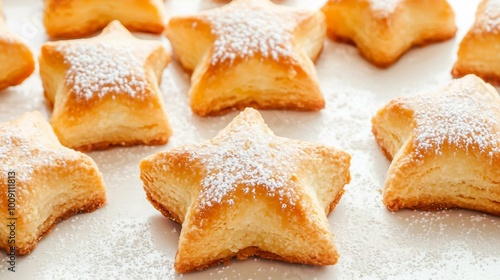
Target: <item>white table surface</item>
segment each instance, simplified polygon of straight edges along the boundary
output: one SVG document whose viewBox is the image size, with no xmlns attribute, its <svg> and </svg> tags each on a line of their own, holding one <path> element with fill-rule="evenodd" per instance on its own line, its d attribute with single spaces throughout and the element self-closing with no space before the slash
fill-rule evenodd
<svg viewBox="0 0 500 280">
<path fill-rule="evenodd" d="M 389 163 L 382 155 L 371 133 L 370 120 L 375 111 L 394 97 L 438 89 L 451 81 L 450 71 L 455 59 L 458 44 L 473 21 L 478 1 L 452 0 L 459 30 L 455 39 L 421 48 L 413 49 L 391 68 L 384 70 L 377 69 L 360 57 L 353 46 L 326 41 L 324 50 L 316 64 L 321 86 L 327 102 L 327 108 L 317 113 L 270 111 L 262 112 L 264 118 L 276 135 L 331 145 L 348 151 L 352 156 L 352 181 L 346 188 L 346 193 L 329 218 L 341 258 L 335 266 L 313 267 L 252 258 L 245 261 L 234 261 L 228 266 L 220 266 L 181 276 L 175 273 L 173 267 L 180 227 L 162 216 L 146 199 L 139 176 L 138 162 L 144 157 L 168 148 L 209 139 L 230 122 L 236 113 L 214 118 L 200 118 L 192 114 L 188 105 L 189 77 L 176 62 L 170 64 L 164 74 L 161 86 L 174 134 L 167 146 L 119 148 L 90 153 L 103 173 L 108 192 L 108 203 L 96 212 L 76 216 L 60 223 L 38 245 L 30 255 L 17 258 L 17 273 L 8 272 L 4 252 L 0 253 L 0 279 L 251 279 L 496 279 L 500 279 L 500 218 L 466 210 L 451 210 L 436 212 L 402 211 L 394 213 L 387 211 L 381 201 L 381 192 Z M 27 0 L 3 0 L 9 29 L 25 38 L 38 56 L 40 45 L 47 40 L 41 20 L 43 1 Z M 50 113 L 44 101 L 38 69 L 24 84 L 0 93 L 0 121 L 10 120 L 27 111 L 40 110 L 48 117 Z M 192 12 L 217 6 L 214 2 L 206 0 L 166 0 L 168 14 Z M 284 0 L 281 4 L 318 8 L 326 1 Z M 139 35 L 144 38 L 157 39 L 159 37 Z"/>
</svg>

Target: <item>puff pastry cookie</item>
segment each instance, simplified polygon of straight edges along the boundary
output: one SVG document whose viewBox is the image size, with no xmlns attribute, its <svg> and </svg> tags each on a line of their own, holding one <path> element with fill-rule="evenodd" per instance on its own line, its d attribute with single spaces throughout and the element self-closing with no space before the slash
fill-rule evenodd
<svg viewBox="0 0 500 280">
<path fill-rule="evenodd" d="M 494 88 L 474 75 L 469 75 L 454 81 L 444 89 L 431 93 L 395 99 L 382 108 L 372 119 L 374 134 L 380 146 L 388 158 L 392 160 L 388 173 L 384 191 L 383 200 L 388 209 L 393 210 L 408 208 L 430 210 L 434 209 L 460 207 L 500 215 L 500 97 Z"/>
<path fill-rule="evenodd" d="M 34 59 L 32 53 L 28 46 L 17 36 L 7 31 L 4 21 L 3 14 L 2 1 L 0 0 L 0 91 L 10 86 L 18 85 L 31 75 L 35 68 Z"/>
<path fill-rule="evenodd" d="M 379 67 L 387 67 L 397 61 L 407 50 L 416 45 L 423 45 L 428 43 L 450 39 L 455 35 L 456 29 L 454 12 L 446 0 L 329 0 L 322 9 L 326 16 L 329 36 L 338 41 L 352 42 L 358 47 L 360 54 L 372 63 Z"/>
<path fill-rule="evenodd" d="M 194 113 L 201 116 L 222 114 L 232 109 L 242 109 L 249 106 L 263 109 L 320 110 L 326 105 L 319 87 L 313 60 L 317 58 L 322 49 L 326 28 L 322 12 L 310 11 L 276 5 L 268 0 L 238 0 L 222 7 L 191 16 L 176 16 L 171 19 L 166 30 L 168 37 L 179 60 L 187 70 L 193 71 L 191 79 L 192 85 L 189 93 L 191 107 Z"/>
<path fill-rule="evenodd" d="M 487 81 L 500 86 L 500 0 L 484 0 L 480 4 L 476 14 L 476 20 L 472 27 L 461 42 L 458 53 L 458 59 L 452 70 L 453 77 L 461 77 L 467 74 L 475 74 Z"/>
<path fill-rule="evenodd" d="M 331 265 L 337 262 L 338 257 L 326 215 L 333 209 L 343 194 L 343 188 L 350 180 L 350 156 L 345 152 L 321 145 L 310 144 L 275 136 L 267 126 L 258 112 L 248 107 L 213 139 L 204 143 L 180 147 L 145 158 L 140 163 L 141 176 L 148 199 L 162 214 L 182 225 L 178 250 L 175 261 L 175 269 L 181 273 L 205 268 L 220 263 L 228 263 L 233 256 L 244 260 L 253 255 L 290 262 L 318 265 Z"/>
<path fill-rule="evenodd" d="M 106 202 L 105 188 L 102 176 L 93 160 L 88 156 L 62 146 L 50 126 L 38 111 L 24 114 L 16 120 L 0 124 L 0 217 L 8 226 L 4 224 L 0 228 L 0 247 L 10 253 L 19 254 L 27 254 L 35 248 L 42 236 L 48 233 L 57 222 L 78 213 L 94 211 Z"/>
<path fill-rule="evenodd" d="M 45 0 L 44 7 L 44 16 L 43 21 L 48 35 L 52 37 L 58 37 L 75 38 L 89 35 L 105 27 L 114 20 L 119 20 L 128 30 L 156 33 L 161 33 L 164 29 L 164 5 L 162 0 L 122 0 L 118 1 L 114 0 Z"/>
<path fill-rule="evenodd" d="M 63 145 L 80 150 L 102 149 L 112 145 L 165 144 L 172 133 L 166 116 L 160 91 L 158 86 L 162 72 L 170 60 L 170 56 L 160 42 L 135 39 L 119 22 L 114 21 L 99 36 L 89 39 L 49 42 L 42 46 L 40 58 L 40 72 L 47 99 L 54 107 L 50 122 Z"/>
</svg>

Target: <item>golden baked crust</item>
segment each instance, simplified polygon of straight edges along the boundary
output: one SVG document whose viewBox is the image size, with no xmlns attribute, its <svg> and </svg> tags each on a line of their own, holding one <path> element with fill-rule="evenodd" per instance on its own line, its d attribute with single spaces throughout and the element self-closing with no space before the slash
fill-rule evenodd
<svg viewBox="0 0 500 280">
<path fill-rule="evenodd" d="M 455 36 L 456 29 L 454 12 L 446 0 L 329 0 L 322 9 L 326 16 L 328 32 L 329 36 L 336 40 L 354 43 L 358 48 L 361 55 L 378 67 L 388 67 L 397 61 L 410 47 L 449 39 Z"/>
<path fill-rule="evenodd" d="M 343 194 L 343 188 L 350 180 L 350 155 L 330 147 L 277 137 L 267 126 L 256 109 L 247 108 L 213 139 L 204 143 L 179 147 L 147 157 L 140 162 L 141 177 L 148 199 L 162 214 L 182 225 L 178 250 L 175 261 L 175 269 L 181 273 L 203 269 L 210 266 L 228 262 L 234 257 L 245 259 L 253 255 L 290 262 L 317 265 L 331 265 L 337 262 L 338 256 L 326 215 L 333 209 Z"/>
<path fill-rule="evenodd" d="M 27 254 L 33 250 L 42 236 L 48 233 L 57 222 L 75 214 L 94 211 L 106 202 L 106 193 L 102 176 L 93 160 L 88 156 L 62 146 L 50 126 L 38 111 L 24 114 L 16 120 L 0 124 L 0 219 L 6 223 L 15 222 L 15 237 L 11 238 L 11 230 L 6 226 L 0 227 L 0 247 L 9 253 L 14 245 L 16 254 Z"/>
<path fill-rule="evenodd" d="M 47 34 L 51 37 L 59 37 L 74 38 L 87 36 L 105 27 L 114 20 L 119 20 L 128 30 L 156 33 L 162 33 L 164 29 L 164 5 L 162 0 L 122 0 L 118 1 L 114 0 L 44 0 L 44 16 L 43 21 Z"/>
<path fill-rule="evenodd" d="M 30 76 L 34 70 L 35 65 L 33 55 L 31 51 L 21 38 L 7 31 L 4 21 L 3 14 L 2 1 L 0 0 L 0 91 L 10 86 L 20 85 L 24 80 Z"/>
<path fill-rule="evenodd" d="M 453 68 L 452 73 L 453 77 L 461 77 L 468 74 L 474 74 L 480 77 L 486 81 L 500 86 L 500 0 L 483 0 L 480 4 L 476 13 L 476 18 L 475 22 L 460 44 L 458 52 L 458 58 Z"/>
<path fill-rule="evenodd" d="M 312 61 L 317 58 L 322 50 L 326 27 L 322 13 L 318 11 L 309 11 L 272 4 L 269 0 L 238 0 L 222 7 L 191 16 L 175 16 L 169 22 L 166 32 L 175 53 L 183 66 L 189 71 L 193 71 L 191 79 L 192 85 L 189 93 L 191 107 L 194 113 L 201 116 L 216 115 L 235 109 L 243 109 L 250 106 L 263 109 L 318 110 L 324 108 L 325 102 L 321 93 L 314 65 Z"/>
<path fill-rule="evenodd" d="M 138 144 L 154 145 L 167 143 L 172 132 L 166 116 L 160 91 L 158 85 L 163 71 L 171 58 L 160 42 L 135 39 L 118 21 L 113 21 L 99 36 L 89 39 L 49 42 L 42 46 L 40 58 L 40 72 L 47 100 L 54 107 L 50 122 L 63 145 L 80 150 L 102 149 L 112 145 L 128 146 Z"/>
<path fill-rule="evenodd" d="M 388 209 L 395 211 L 404 208 L 422 209 L 427 210 L 458 207 L 471 209 L 500 216 L 500 97 L 494 88 L 474 75 L 468 75 L 461 79 L 453 81 L 450 85 L 436 92 L 395 99 L 382 108 L 372 119 L 373 131 L 379 145 L 391 161 L 385 185 L 383 200 Z"/>
</svg>

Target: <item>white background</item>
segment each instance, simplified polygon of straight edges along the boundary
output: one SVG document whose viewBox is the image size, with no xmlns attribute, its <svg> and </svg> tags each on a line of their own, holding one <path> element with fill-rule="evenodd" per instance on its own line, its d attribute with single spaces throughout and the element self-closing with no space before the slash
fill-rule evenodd
<svg viewBox="0 0 500 280">
<path fill-rule="evenodd" d="M 381 201 L 381 191 L 389 163 L 379 150 L 372 136 L 370 120 L 375 111 L 394 97 L 438 89 L 451 81 L 450 71 L 456 57 L 458 43 L 472 23 L 478 1 L 451 1 L 456 12 L 459 29 L 456 38 L 446 42 L 412 50 L 391 68 L 384 70 L 377 69 L 361 58 L 353 46 L 326 41 L 324 50 L 316 64 L 321 86 L 327 102 L 327 108 L 318 113 L 304 113 L 273 111 L 262 112 L 266 122 L 280 136 L 327 144 L 346 150 L 352 155 L 352 181 L 346 188 L 346 193 L 329 218 L 341 258 L 337 265 L 328 267 L 312 267 L 251 258 L 245 261 L 234 261 L 228 266 L 219 266 L 195 273 L 183 275 L 182 279 L 459 279 L 491 279 L 500 277 L 500 218 L 464 210 L 453 210 L 434 212 L 403 211 L 392 213 L 386 210 Z M 200 118 L 193 115 L 188 105 L 189 76 L 173 61 L 164 74 L 161 86 L 174 134 L 167 146 L 121 148 L 91 153 L 103 174 L 107 186 L 109 202 L 101 209 L 93 213 L 76 216 L 58 224 L 50 234 L 43 238 L 36 249 L 28 257 L 19 257 L 15 274 L 8 271 L 5 259 L 0 262 L 0 279 L 151 279 L 173 279 L 182 277 L 172 270 L 180 227 L 162 216 L 147 202 L 139 177 L 138 162 L 144 157 L 167 148 L 209 139 L 230 122 L 236 113 L 214 118 Z M 8 28 L 26 39 L 38 57 L 40 44 L 47 40 L 41 20 L 43 1 L 4 0 Z M 10 120 L 27 111 L 40 110 L 48 117 L 50 113 L 45 103 L 37 68 L 32 76 L 23 84 L 0 93 L 0 121 Z M 197 11 L 216 6 L 212 1 L 204 0 L 196 1 L 166 0 L 168 15 Z M 280 1 L 285 5 L 319 8 L 325 1 Z M 159 39 L 156 37 L 140 35 L 144 38 Z"/>
</svg>

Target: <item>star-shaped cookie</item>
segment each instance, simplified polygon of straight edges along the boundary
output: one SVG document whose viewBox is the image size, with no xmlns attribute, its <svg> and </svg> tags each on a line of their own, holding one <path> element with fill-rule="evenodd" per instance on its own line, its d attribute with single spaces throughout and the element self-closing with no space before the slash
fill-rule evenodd
<svg viewBox="0 0 500 280">
<path fill-rule="evenodd" d="M 134 31 L 157 33 L 163 32 L 164 28 L 164 4 L 162 0 L 128 0 L 124 1 L 108 0 L 46 0 L 44 3 L 44 16 L 43 21 L 47 34 L 52 37 L 59 37 L 74 38 L 87 36 L 105 27 L 114 20 L 119 20 L 128 29 Z"/>
<path fill-rule="evenodd" d="M 0 1 L 0 91 L 10 86 L 18 85 L 31 75 L 35 67 L 33 55 L 28 46 L 17 36 L 7 31 L 4 20 L 3 15 L 4 14 L 1 0 Z"/>
<path fill-rule="evenodd" d="M 56 223 L 75 214 L 94 211 L 106 202 L 105 188 L 102 176 L 93 160 L 88 156 L 62 146 L 50 126 L 39 112 L 24 113 L 19 119 L 8 122 L 0 123 L 0 218 L 3 222 L 0 232 L 0 247 L 10 254 L 27 254 L 35 248 L 39 240 L 52 229 Z"/>
<path fill-rule="evenodd" d="M 188 71 L 193 71 L 191 79 L 192 84 L 189 93 L 191 107 L 194 113 L 201 116 L 222 114 L 233 109 L 243 109 L 249 106 L 262 109 L 319 110 L 324 108 L 325 104 L 318 82 L 313 62 L 319 55 L 323 46 L 326 27 L 322 13 L 318 11 L 310 11 L 276 5 L 268 0 L 236 0 L 227 5 L 192 16 L 175 16 L 169 22 L 166 32 L 175 53 L 182 64 Z"/>
<path fill-rule="evenodd" d="M 421 1 L 407 0 L 329 0 L 322 9 L 326 16 L 329 36 L 338 41 L 352 42 L 358 47 L 360 54 L 372 63 L 379 67 L 388 67 L 397 61 L 410 47 L 449 39 L 455 36 L 456 29 L 454 12 L 446 0 Z"/>
<path fill-rule="evenodd" d="M 381 148 L 392 162 L 388 171 L 383 200 L 388 209 L 393 210 L 408 208 L 428 210 L 457 207 L 472 209 L 500 216 L 500 97 L 496 90 L 476 76 L 468 75 L 461 79 L 453 81 L 450 85 L 436 92 L 395 99 L 382 108 L 372 119 L 374 134 Z"/>
<path fill-rule="evenodd" d="M 247 108 L 213 139 L 204 143 L 175 148 L 143 159 L 140 164 L 141 176 L 148 199 L 162 214 L 182 225 L 174 269 L 181 273 L 201 269 L 224 262 L 229 262 L 231 258 L 245 259 L 253 255 L 290 262 L 318 265 L 331 265 L 337 262 L 338 257 L 326 215 L 335 207 L 343 193 L 343 188 L 350 180 L 350 155 L 344 152 L 327 146 L 307 143 L 275 136 L 255 109 Z"/>
<path fill-rule="evenodd" d="M 49 42 L 42 46 L 40 58 L 40 71 L 46 98 L 54 107 L 50 122 L 63 145 L 80 150 L 102 149 L 111 145 L 166 144 L 171 134 L 171 130 L 165 112 L 161 93 L 158 86 L 163 71 L 170 60 L 170 55 L 159 41 L 138 40 L 118 22 L 114 20 L 99 36 L 89 39 Z"/>
<path fill-rule="evenodd" d="M 476 18 L 475 22 L 460 44 L 458 52 L 458 58 L 453 68 L 452 73 L 453 77 L 461 77 L 468 74 L 475 74 L 487 81 L 500 86 L 500 0 L 482 0 L 476 13 Z"/>
</svg>

